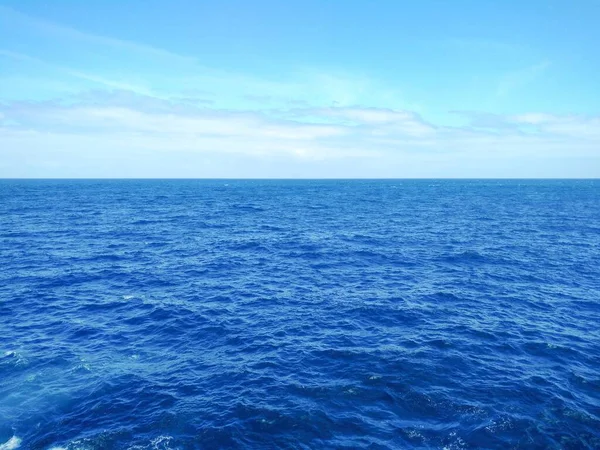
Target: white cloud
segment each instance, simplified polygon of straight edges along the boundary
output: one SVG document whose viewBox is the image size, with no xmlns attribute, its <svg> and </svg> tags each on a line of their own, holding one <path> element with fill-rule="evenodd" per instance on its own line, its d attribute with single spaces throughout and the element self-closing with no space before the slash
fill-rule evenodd
<svg viewBox="0 0 600 450">
<path fill-rule="evenodd" d="M 557 116 L 549 114 L 525 114 L 512 117 L 508 119 L 517 124 L 527 124 L 535 126 L 539 132 L 550 134 L 567 136 L 577 139 L 600 139 L 600 117 L 592 117 L 575 115 L 563 116 Z"/>
<path fill-rule="evenodd" d="M 0 50 L 0 56 L 11 59 L 31 80 L 43 79 L 55 96 L 25 96 L 21 98 L 55 98 L 43 103 L 8 101 L 8 95 L 0 105 L 0 176 L 365 176 L 369 177 L 508 176 L 600 176 L 600 118 L 533 113 L 517 115 L 501 115 L 469 111 L 461 113 L 469 122 L 463 126 L 442 126 L 426 120 L 414 111 L 420 109 L 405 102 L 402 91 L 369 76 L 342 71 L 290 68 L 281 76 L 231 72 L 202 66 L 195 59 L 163 49 L 84 32 L 24 15 L 6 7 L 0 7 L 0 25 L 11 26 L 2 32 L 5 36 L 14 31 L 28 36 L 30 56 L 11 49 Z M 504 75 L 497 83 L 497 95 L 507 95 L 527 86 L 551 66 L 544 61 Z M 27 85 L 15 83 L 8 75 L 2 78 L 9 91 L 26 91 Z M 47 55 L 34 42 L 50 42 L 55 51 Z M 457 41 L 453 45 L 468 47 L 474 43 Z M 18 49 L 18 37 L 6 41 Z M 71 90 L 65 85 L 76 81 L 79 87 Z M 483 49 L 496 44 L 476 42 Z"/>
<path fill-rule="evenodd" d="M 204 108 L 136 95 L 107 95 L 103 102 L 100 93 L 95 93 L 90 101 L 62 104 L 56 102 L 4 104 L 0 109 L 5 125 L 0 127 L 0 151 L 11 164 L 0 167 L 0 176 L 10 176 L 18 170 L 30 176 L 40 172 L 48 176 L 66 174 L 73 176 L 66 168 L 85 176 L 210 176 L 217 173 L 221 176 L 585 176 L 600 176 L 600 119 L 546 115 L 496 116 L 498 123 L 509 123 L 512 127 L 481 129 L 469 125 L 462 127 L 442 127 L 429 123 L 410 111 L 357 107 L 323 108 L 271 111 L 269 115 L 251 111 L 235 111 Z M 190 161 L 182 169 L 182 161 Z M 536 132 L 528 130 L 533 124 Z"/>
</svg>

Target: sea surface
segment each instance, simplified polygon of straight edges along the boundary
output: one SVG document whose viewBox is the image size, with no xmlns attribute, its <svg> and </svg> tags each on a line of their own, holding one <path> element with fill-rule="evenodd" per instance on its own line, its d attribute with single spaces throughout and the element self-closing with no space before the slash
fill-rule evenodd
<svg viewBox="0 0 600 450">
<path fill-rule="evenodd" d="M 363 449 L 506 449 L 600 449 L 600 181 L 588 180 L 363 180 L 359 181 L 171 180 L 1 180 L 0 185 L 0 449 Z"/>
</svg>

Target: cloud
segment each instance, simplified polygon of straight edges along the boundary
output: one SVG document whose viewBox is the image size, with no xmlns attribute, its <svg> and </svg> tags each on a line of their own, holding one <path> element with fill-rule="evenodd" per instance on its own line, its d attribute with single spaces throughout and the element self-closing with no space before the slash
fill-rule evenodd
<svg viewBox="0 0 600 450">
<path fill-rule="evenodd" d="M 125 82 L 108 79 L 97 75 L 84 72 L 85 71 L 76 70 L 56 64 L 50 63 L 39 58 L 33 57 L 32 56 L 0 48 L 0 56 L 23 62 L 33 63 L 40 66 L 57 70 L 69 76 L 88 81 L 107 87 L 136 92 L 147 95 L 151 95 L 150 90 L 146 88 L 138 86 Z"/>
<path fill-rule="evenodd" d="M 558 136 L 565 136 L 575 139 L 600 140 L 600 117 L 595 117 L 579 115 L 567 115 L 559 116 L 548 114 L 533 113 L 535 114 L 525 114 L 508 117 L 509 121 L 518 125 L 526 125 L 533 126 L 540 133 Z"/>
<path fill-rule="evenodd" d="M 400 91 L 384 82 L 366 74 L 359 74 L 336 68 L 323 69 L 303 66 L 289 67 L 286 71 L 266 74 L 259 68 L 258 74 L 247 71 L 232 71 L 203 65 L 196 58 L 144 44 L 91 33 L 24 14 L 13 9 L 0 6 L 0 38 L 3 42 L 0 57 L 9 58 L 22 63 L 18 69 L 33 83 L 40 72 L 48 75 L 41 80 L 49 91 L 59 79 L 70 81 L 77 78 L 87 89 L 100 87 L 130 91 L 159 98 L 187 99 L 199 96 L 205 105 L 211 100 L 221 108 L 259 109 L 264 108 L 287 108 L 301 106 L 345 106 L 364 104 L 380 107 L 408 106 Z M 54 89 L 64 93 L 64 86 Z M 203 92 L 198 95 L 187 92 Z"/>
<path fill-rule="evenodd" d="M 516 124 L 507 121 L 506 117 L 497 114 L 474 111 L 450 111 L 450 113 L 462 117 L 467 120 L 468 127 L 479 129 L 498 130 L 515 129 L 517 128 Z"/>
<path fill-rule="evenodd" d="M 171 51 L 156 47 L 125 40 L 84 32 L 74 28 L 45 20 L 25 14 L 11 8 L 0 5 L 0 18 L 6 21 L 21 28 L 30 29 L 34 29 L 46 35 L 50 35 L 57 38 L 64 38 L 83 42 L 88 44 L 92 44 L 145 54 L 149 56 L 173 60 L 180 62 L 196 62 L 196 58 L 176 53 Z"/>
<path fill-rule="evenodd" d="M 505 54 L 513 54 L 523 49 L 523 45 L 519 44 L 517 45 L 509 42 L 471 37 L 445 37 L 443 40 L 435 42 L 440 46 L 470 53 L 475 52 L 479 52 L 488 54 L 491 52 Z"/>
<path fill-rule="evenodd" d="M 475 129 L 486 128 L 490 130 L 503 131 L 510 130 L 521 133 L 534 133 L 552 139 L 568 138 L 575 141 L 600 139 L 600 117 L 580 115 L 556 115 L 545 113 L 529 113 L 513 115 L 503 115 L 478 112 L 458 111 L 454 113 L 465 117 L 468 121 L 468 126 Z"/>
<path fill-rule="evenodd" d="M 13 60 L 14 73 L 1 79 L 12 94 L 0 100 L 0 176 L 262 176 L 403 177 L 476 176 L 600 176 L 600 118 L 532 113 L 503 115 L 474 111 L 459 112 L 466 122 L 461 126 L 445 126 L 430 120 L 405 101 L 402 90 L 369 75 L 333 69 L 294 67 L 267 74 L 240 73 L 204 67 L 194 58 L 146 45 L 83 32 L 66 26 L 34 18 L 0 6 L 0 34 L 7 36 L 0 57 Z M 551 65 L 544 61 L 504 75 L 497 83 L 497 95 L 508 96 L 538 79 Z M 30 80 L 29 90 L 35 90 L 37 81 L 48 83 L 42 95 L 28 95 L 28 86 L 22 81 L 16 89 L 17 74 L 19 80 Z M 491 42 L 456 42 L 455 46 L 505 49 Z M 47 101 L 18 101 L 14 98 L 43 98 Z M 64 84 L 78 84 L 70 90 Z"/>
<path fill-rule="evenodd" d="M 281 109 L 267 113 L 210 108 L 119 91 L 107 92 L 95 91 L 66 101 L 6 103 L 0 106 L 0 150 L 12 164 L 0 169 L 0 177 L 30 168 L 29 173 L 64 174 L 69 166 L 81 176 L 117 176 L 113 165 L 129 169 L 128 176 L 211 176 L 216 171 L 222 176 L 331 176 L 552 176 L 600 176 L 600 118 L 538 114 L 493 117 L 496 127 L 481 127 L 476 112 L 468 113 L 472 123 L 457 127 L 439 126 L 425 120 L 413 112 L 382 108 L 348 107 Z M 191 165 L 181 169 L 184 160 Z M 490 116 L 482 115 L 490 123 Z"/>
<path fill-rule="evenodd" d="M 543 61 L 536 64 L 507 73 L 503 75 L 498 83 L 496 91 L 496 95 L 500 97 L 506 96 L 516 91 L 533 82 L 545 72 L 551 65 L 551 61 Z"/>
</svg>

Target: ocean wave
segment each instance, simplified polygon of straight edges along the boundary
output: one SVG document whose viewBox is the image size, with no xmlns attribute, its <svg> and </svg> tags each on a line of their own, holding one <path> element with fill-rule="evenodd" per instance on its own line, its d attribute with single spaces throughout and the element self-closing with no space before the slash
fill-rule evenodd
<svg viewBox="0 0 600 450">
<path fill-rule="evenodd" d="M 437 181 L 433 183 L 374 181 L 229 182 L 191 181 L 36 182 L 24 190 L 0 185 L 0 214 L 6 229 L 0 237 L 0 250 L 5 257 L 0 268 L 0 448 L 44 449 L 346 448 L 600 448 L 600 362 L 598 225 L 600 192 L 598 182 Z M 566 220 L 560 209 L 576 212 Z"/>
<path fill-rule="evenodd" d="M 0 444 L 0 450 L 13 450 L 19 448 L 21 445 L 22 439 L 16 436 L 14 436 L 4 443 Z"/>
</svg>

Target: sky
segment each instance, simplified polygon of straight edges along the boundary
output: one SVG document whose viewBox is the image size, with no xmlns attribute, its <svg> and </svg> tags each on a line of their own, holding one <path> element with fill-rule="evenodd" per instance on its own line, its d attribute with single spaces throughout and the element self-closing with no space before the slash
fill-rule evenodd
<svg viewBox="0 0 600 450">
<path fill-rule="evenodd" d="M 131 178 L 596 178 L 600 171 L 600 0 L 456 0 L 452 1 L 258 0 L 164 0 L 92 1 L 70 0 L 0 0 L 0 177 Z"/>
</svg>

